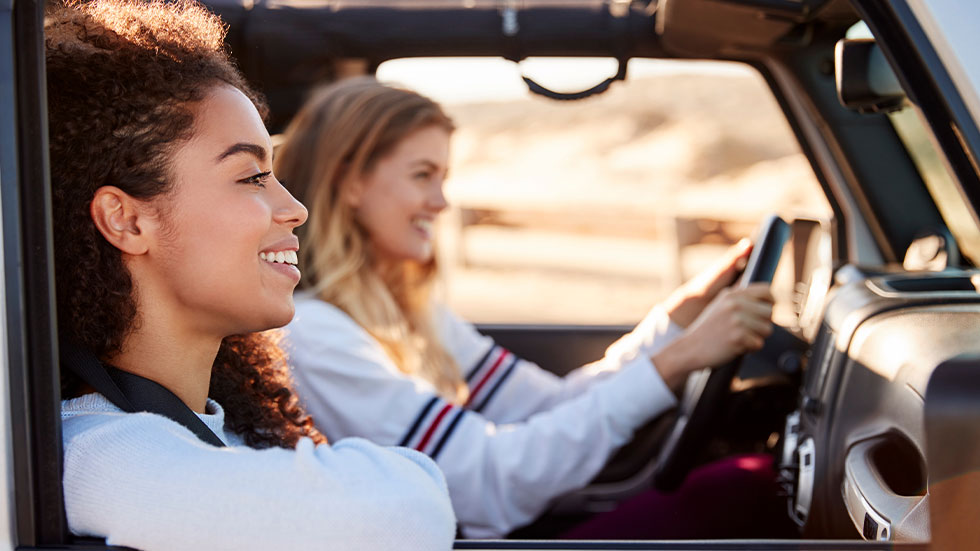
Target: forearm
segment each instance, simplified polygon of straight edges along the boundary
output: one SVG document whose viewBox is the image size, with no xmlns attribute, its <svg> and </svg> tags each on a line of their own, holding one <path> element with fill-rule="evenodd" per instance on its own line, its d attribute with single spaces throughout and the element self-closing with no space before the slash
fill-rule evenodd
<svg viewBox="0 0 980 551">
<path fill-rule="evenodd" d="M 639 358 L 621 371 L 599 382 L 582 395 L 563 403 L 548 411 L 534 415 L 525 422 L 511 425 L 493 425 L 468 412 L 437 459 L 446 475 L 457 514 L 467 537 L 500 537 L 516 527 L 533 520 L 557 496 L 585 486 L 605 464 L 613 453 L 630 439 L 637 427 L 675 404 L 675 399 L 646 358 Z"/>
</svg>

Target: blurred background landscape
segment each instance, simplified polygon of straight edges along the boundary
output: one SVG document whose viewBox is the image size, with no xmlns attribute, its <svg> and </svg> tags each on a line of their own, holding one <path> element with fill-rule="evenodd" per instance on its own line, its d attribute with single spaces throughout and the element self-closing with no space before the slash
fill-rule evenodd
<svg viewBox="0 0 980 551">
<path fill-rule="evenodd" d="M 682 64 L 677 71 L 660 61 L 655 70 L 634 70 L 626 82 L 616 82 L 606 94 L 581 101 L 561 102 L 529 95 L 516 75 L 496 94 L 474 76 L 460 79 L 459 67 L 426 65 L 393 69 L 383 64 L 378 78 L 401 83 L 441 101 L 457 123 L 446 193 L 451 207 L 439 221 L 438 248 L 445 275 L 441 290 L 454 310 L 474 322 L 536 322 L 580 324 L 634 323 L 681 282 L 696 273 L 740 237 L 750 235 L 768 213 L 829 219 L 830 210 L 807 162 L 762 78 L 749 69 L 721 64 Z M 437 86 L 440 70 L 449 73 L 441 82 L 469 81 L 471 95 L 459 86 Z"/>
</svg>

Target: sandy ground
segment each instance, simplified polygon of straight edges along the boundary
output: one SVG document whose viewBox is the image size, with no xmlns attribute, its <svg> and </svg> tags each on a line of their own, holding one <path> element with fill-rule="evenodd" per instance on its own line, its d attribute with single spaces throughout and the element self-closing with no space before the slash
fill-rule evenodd
<svg viewBox="0 0 980 551">
<path fill-rule="evenodd" d="M 630 323 L 739 237 L 749 234 L 766 214 L 828 218 L 829 210 L 811 170 L 774 100 L 759 77 L 683 74 L 634 79 L 600 97 L 579 102 L 558 102 L 535 98 L 509 102 L 453 105 L 448 108 L 458 124 L 447 196 L 453 206 L 440 222 L 439 249 L 446 276 L 442 288 L 451 306 L 470 320 L 487 322 Z M 793 283 L 791 279 L 782 284 L 780 311 L 788 311 Z"/>
</svg>

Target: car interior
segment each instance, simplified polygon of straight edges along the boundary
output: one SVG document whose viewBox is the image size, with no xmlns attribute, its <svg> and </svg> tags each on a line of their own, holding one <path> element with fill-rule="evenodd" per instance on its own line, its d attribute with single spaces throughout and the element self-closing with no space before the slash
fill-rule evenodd
<svg viewBox="0 0 980 551">
<path fill-rule="evenodd" d="M 906 0 L 205 0 L 229 24 L 228 46 L 244 73 L 269 99 L 269 132 L 280 132 L 313 86 L 351 74 L 372 74 L 387 60 L 422 57 L 502 57 L 516 62 L 531 56 L 606 57 L 618 61 L 618 72 L 587 90 L 557 93 L 525 76 L 529 91 L 560 101 L 573 101 L 605 92 L 626 78 L 629 59 L 729 61 L 750 67 L 765 79 L 833 211 L 828 218 L 759 219 L 752 259 L 741 281 L 771 281 L 778 263 L 792 275 L 792 319 L 778 327 L 763 349 L 719 370 L 698 372 L 687 381 L 677 409 L 646 425 L 587 487 L 558 499 L 543 516 L 501 541 L 456 541 L 458 549 L 544 549 L 564 529 L 649 488 L 673 491 L 693 467 L 739 452 L 772 453 L 787 500 L 786 514 L 800 527 L 798 541 L 560 543 L 562 549 L 894 549 L 954 548 L 974 536 L 980 484 L 973 474 L 980 465 L 980 409 L 977 405 L 980 313 L 980 225 L 977 221 L 980 168 L 973 157 L 980 135 Z M 2 8 L 0 86 L 4 287 L 7 340 L 0 346 L 8 366 L 13 463 L 17 532 L 22 548 L 105 548 L 68 536 L 61 499 L 58 367 L 52 291 L 50 205 L 45 178 L 43 67 L 36 5 L 9 6 Z M 628 327 L 617 325 L 567 325 L 496 323 L 479 326 L 501 345 L 557 374 L 597 359 Z"/>
</svg>

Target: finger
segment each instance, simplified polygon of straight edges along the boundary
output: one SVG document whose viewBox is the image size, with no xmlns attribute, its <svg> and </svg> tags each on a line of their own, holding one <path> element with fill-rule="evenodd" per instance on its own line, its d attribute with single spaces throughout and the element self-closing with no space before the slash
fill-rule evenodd
<svg viewBox="0 0 980 551">
<path fill-rule="evenodd" d="M 726 251 L 712 266 L 705 275 L 707 283 L 706 287 L 708 296 L 713 296 L 721 289 L 729 286 L 733 283 L 737 273 L 745 267 L 749 255 L 752 249 L 752 242 L 746 238 L 729 247 Z"/>
<path fill-rule="evenodd" d="M 771 294 L 771 283 L 764 281 L 756 281 L 749 284 L 737 290 L 741 292 L 746 292 L 757 295 L 762 295 Z"/>
<path fill-rule="evenodd" d="M 744 330 L 752 334 L 765 338 L 771 335 L 773 331 L 773 325 L 769 319 L 751 316 L 746 316 L 740 321 Z"/>
<path fill-rule="evenodd" d="M 742 238 L 735 244 L 728 249 L 726 255 L 731 259 L 729 263 L 738 267 L 744 267 L 744 264 L 747 260 L 753 248 L 753 244 L 749 238 Z"/>
<path fill-rule="evenodd" d="M 752 249 L 752 242 L 747 238 L 743 238 L 734 244 L 728 247 L 715 264 L 723 269 L 737 265 L 740 259 L 743 261 L 747 259 Z"/>
<path fill-rule="evenodd" d="M 737 311 L 747 316 L 752 316 L 759 319 L 769 320 L 771 319 L 774 306 L 772 302 L 760 300 L 748 300 L 744 297 L 740 297 L 737 301 L 736 308 Z"/>
<path fill-rule="evenodd" d="M 743 310 L 753 312 L 763 313 L 767 311 L 770 313 L 774 306 L 774 300 L 771 293 L 767 290 L 751 289 L 733 290 L 725 296 L 719 298 L 719 301 L 724 301 L 730 304 L 732 308 L 739 311 Z"/>
<path fill-rule="evenodd" d="M 723 271 L 728 272 L 728 275 L 734 276 L 736 272 L 744 268 L 746 264 L 753 247 L 752 241 L 747 238 L 743 238 L 729 248 L 724 255 Z"/>
<path fill-rule="evenodd" d="M 770 284 L 765 282 L 759 282 L 750 284 L 744 288 L 733 291 L 736 295 L 751 297 L 752 299 L 770 302 L 774 302 L 774 298 L 771 291 Z"/>
</svg>

